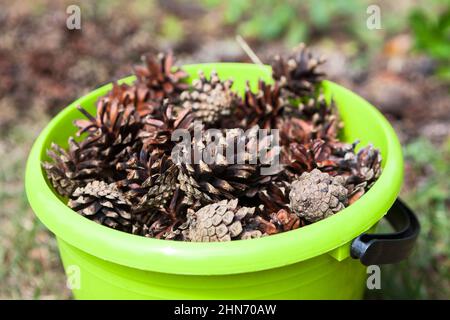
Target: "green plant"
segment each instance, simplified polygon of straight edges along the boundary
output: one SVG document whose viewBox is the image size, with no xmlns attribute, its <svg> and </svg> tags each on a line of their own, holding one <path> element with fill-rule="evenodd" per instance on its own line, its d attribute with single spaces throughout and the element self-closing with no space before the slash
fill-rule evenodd
<svg viewBox="0 0 450 320">
<path fill-rule="evenodd" d="M 204 0 L 203 2 L 208 6 L 214 8 L 221 5 L 224 12 L 224 20 L 225 24 L 237 26 L 237 32 L 244 36 L 267 40 L 272 40 L 281 38 L 289 45 L 294 45 L 301 41 L 307 41 L 310 36 L 314 33 L 322 33 L 336 28 L 347 29 L 351 32 L 355 31 L 354 25 L 360 22 L 359 15 L 354 12 L 364 13 L 367 5 L 364 1 L 347 1 L 343 0 L 331 1 L 322 0 L 314 1 L 290 1 L 282 2 L 274 0 L 245 1 L 233 0 L 224 3 L 214 0 Z"/>
<path fill-rule="evenodd" d="M 417 9 L 412 12 L 409 19 L 410 26 L 414 36 L 416 49 L 427 54 L 437 62 L 438 66 L 437 71 L 437 75 L 445 81 L 450 81 L 450 65 L 448 57 L 450 56 L 450 8 L 447 8 L 435 17 L 428 14 L 422 9 Z"/>
<path fill-rule="evenodd" d="M 272 0 L 246 1 L 233 0 L 224 2 L 216 0 L 202 0 L 206 7 L 223 11 L 224 24 L 236 27 L 236 32 L 244 36 L 264 41 L 281 39 L 289 46 L 325 35 L 334 34 L 344 34 L 357 41 L 370 51 L 380 48 L 382 40 L 386 35 L 401 31 L 405 28 L 406 20 L 402 18 L 407 15 L 406 10 L 395 13 L 387 7 L 382 6 L 381 14 L 382 26 L 381 30 L 368 30 L 366 26 L 366 19 L 368 18 L 367 7 L 373 3 L 369 1 L 349 0 L 337 0 L 333 1 L 319 0 L 312 1 L 308 0 L 302 1 L 297 0 L 283 1 Z"/>
</svg>

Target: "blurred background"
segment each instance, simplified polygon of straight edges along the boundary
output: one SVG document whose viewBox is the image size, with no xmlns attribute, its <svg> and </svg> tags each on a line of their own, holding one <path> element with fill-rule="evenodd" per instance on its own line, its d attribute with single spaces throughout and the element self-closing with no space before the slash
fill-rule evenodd
<svg viewBox="0 0 450 320">
<path fill-rule="evenodd" d="M 215 0 L 187 1 L 180 0 L 152 1 L 14 1 L 0 0 L 0 299 L 67 299 L 72 297 L 67 289 L 54 238 L 35 217 L 28 205 L 23 186 L 24 167 L 30 147 L 40 131 L 53 116 L 72 101 L 95 88 L 131 73 L 131 65 L 139 63 L 142 53 L 172 49 L 178 57 L 178 63 L 222 61 L 251 62 L 235 40 L 236 35 L 243 36 L 264 63 L 274 53 L 281 53 L 303 41 L 328 58 L 325 70 L 330 78 L 362 95 L 380 109 L 391 121 L 403 144 L 406 163 L 402 196 L 417 213 L 422 225 L 422 232 L 415 251 L 408 261 L 397 265 L 382 267 L 382 289 L 367 292 L 367 299 L 409 298 L 414 299 L 450 299 L 450 195 L 450 9 L 447 1 L 380 0 L 376 1 L 346 0 L 287 1 L 271 0 L 245 1 L 238 0 L 226 1 Z M 81 30 L 67 30 L 68 5 L 78 5 L 81 10 Z M 371 4 L 379 7 L 381 29 L 368 28 L 367 21 L 373 12 Z"/>
</svg>

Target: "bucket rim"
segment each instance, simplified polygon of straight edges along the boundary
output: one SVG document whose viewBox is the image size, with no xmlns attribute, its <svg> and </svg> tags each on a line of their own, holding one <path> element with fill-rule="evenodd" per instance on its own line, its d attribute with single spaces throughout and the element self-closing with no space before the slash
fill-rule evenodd
<svg viewBox="0 0 450 320">
<path fill-rule="evenodd" d="M 27 162 L 25 177 L 25 189 L 30 204 L 35 213 L 48 229 L 66 242 L 98 258 L 130 267 L 151 271 L 177 274 L 196 275 L 220 275 L 252 272 L 281 267 L 315 257 L 342 246 L 370 228 L 381 219 L 394 202 L 400 190 L 403 177 L 403 164 L 401 147 L 393 128 L 378 110 L 356 94 L 330 81 L 324 81 L 323 86 L 335 95 L 345 95 L 365 111 L 372 122 L 377 122 L 386 138 L 387 143 L 383 172 L 369 191 L 360 199 L 337 214 L 323 220 L 298 229 L 257 239 L 210 243 L 200 243 L 153 239 L 121 232 L 98 224 L 80 215 L 68 207 L 52 190 L 41 167 L 42 156 L 45 152 L 46 142 L 57 124 L 74 111 L 76 107 L 95 97 L 102 95 L 111 88 L 111 83 L 101 87 L 76 100 L 54 117 L 42 131 L 32 147 Z M 217 70 L 224 69 L 254 72 L 258 68 L 262 77 L 271 77 L 271 67 L 239 63 L 208 63 L 182 66 L 189 74 L 200 69 L 208 73 L 213 69 Z M 123 78 L 120 82 L 132 82 L 134 76 Z"/>
</svg>

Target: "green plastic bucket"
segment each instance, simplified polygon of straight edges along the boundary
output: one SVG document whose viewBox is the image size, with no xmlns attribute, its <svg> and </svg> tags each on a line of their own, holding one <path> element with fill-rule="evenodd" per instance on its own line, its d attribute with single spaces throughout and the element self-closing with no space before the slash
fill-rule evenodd
<svg viewBox="0 0 450 320">
<path fill-rule="evenodd" d="M 327 95 L 335 99 L 345 126 L 342 137 L 347 141 L 360 140 L 363 146 L 369 143 L 380 149 L 383 157 L 383 173 L 371 189 L 358 201 L 334 216 L 297 230 L 258 239 L 235 241 L 220 243 L 195 243 L 150 239 L 113 230 L 86 219 L 67 207 L 50 186 L 40 165 L 41 161 L 47 159 L 46 150 L 53 141 L 66 147 L 68 137 L 77 131 L 71 122 L 81 116 L 75 106 L 80 105 L 93 112 L 96 99 L 112 88 L 110 84 L 102 87 L 77 100 L 56 116 L 42 132 L 34 144 L 28 160 L 26 174 L 26 192 L 32 208 L 41 221 L 56 235 L 62 260 L 75 297 L 79 299 L 357 299 L 362 298 L 367 277 L 364 265 L 349 256 L 350 241 L 362 233 L 373 229 L 395 201 L 401 187 L 403 168 L 401 148 L 393 129 L 382 115 L 366 101 L 339 85 L 326 81 L 322 84 Z M 233 77 L 235 89 L 242 93 L 247 79 L 255 89 L 258 77 L 269 81 L 271 74 L 270 67 L 247 64 L 227 63 L 186 65 L 185 70 L 194 78 L 199 70 L 204 70 L 206 74 L 215 69 L 222 78 Z M 124 82 L 132 82 L 135 78 L 127 77 Z"/>
</svg>

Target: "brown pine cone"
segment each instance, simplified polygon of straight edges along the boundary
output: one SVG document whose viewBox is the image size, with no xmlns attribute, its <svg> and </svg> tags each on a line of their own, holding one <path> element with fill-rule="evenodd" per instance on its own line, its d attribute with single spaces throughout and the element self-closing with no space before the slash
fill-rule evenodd
<svg viewBox="0 0 450 320">
<path fill-rule="evenodd" d="M 159 111 L 147 116 L 142 120 L 143 126 L 138 135 L 142 140 L 144 148 L 145 149 L 151 152 L 157 149 L 162 150 L 169 155 L 175 144 L 171 139 L 171 137 L 173 132 L 178 129 L 184 129 L 188 130 L 192 128 L 193 122 L 193 114 L 187 109 L 181 110 L 177 112 L 174 105 L 170 103 L 168 99 L 165 99 L 162 104 Z"/>
<path fill-rule="evenodd" d="M 287 177 L 284 177 L 282 173 L 278 178 L 281 181 L 273 181 L 260 189 L 258 193 L 258 198 L 263 205 L 264 205 L 263 212 L 268 215 L 275 213 L 283 209 L 289 209 L 289 200 L 290 184 L 286 181 Z"/>
<path fill-rule="evenodd" d="M 299 143 L 292 143 L 288 146 L 290 147 L 284 146 L 282 150 L 281 162 L 285 165 L 286 172 L 284 173 L 294 178 L 305 172 L 309 172 L 318 167 L 322 171 L 329 172 L 335 170 L 338 166 L 338 162 L 342 158 L 334 157 L 332 155 L 333 149 L 324 141 L 320 139 L 315 139 L 303 144 Z"/>
<path fill-rule="evenodd" d="M 126 179 L 119 181 L 118 186 L 126 192 L 128 198 L 134 200 L 133 211 L 140 211 L 147 210 L 151 208 L 159 208 L 164 206 L 172 197 L 174 192 L 177 187 L 177 177 L 178 169 L 166 155 L 158 153 L 150 154 L 143 149 L 139 154 L 134 154 L 127 162 L 118 164 L 117 169 L 126 171 L 127 175 Z"/>
<path fill-rule="evenodd" d="M 108 184 L 102 181 L 97 181 L 97 180 L 87 184 L 86 186 L 76 189 L 71 196 L 71 198 L 68 203 L 68 206 L 82 215 L 98 223 L 109 227 L 115 229 L 127 232 L 131 232 L 132 224 L 131 209 L 131 205 L 125 197 L 123 193 L 117 188 L 115 184 Z"/>
<path fill-rule="evenodd" d="M 164 206 L 156 209 L 152 208 L 146 211 L 138 211 L 133 213 L 133 222 L 132 233 L 134 234 L 152 238 L 178 240 L 185 240 L 184 234 L 180 233 L 187 228 L 186 221 L 186 215 L 187 207 L 184 200 L 184 196 L 178 187 L 173 193 L 170 203 L 165 204 Z"/>
<path fill-rule="evenodd" d="M 170 51 L 169 53 L 161 53 L 156 56 L 152 55 L 148 55 L 142 58 L 142 59 L 146 66 L 135 66 L 134 69 L 137 79 L 135 83 L 139 85 L 141 84 L 147 87 L 149 91 L 147 93 L 149 99 L 154 100 L 161 101 L 166 98 L 172 97 L 174 94 L 178 94 L 189 87 L 188 85 L 182 81 L 187 77 L 187 73 L 179 68 L 173 68 L 174 59 L 173 55 Z"/>
<path fill-rule="evenodd" d="M 264 129 L 274 129 L 278 127 L 277 124 L 281 116 L 286 108 L 289 108 L 288 101 L 281 96 L 280 88 L 277 83 L 270 85 L 259 79 L 258 86 L 258 92 L 253 93 L 248 82 L 247 85 L 244 98 L 241 106 L 236 111 L 236 116 L 241 122 L 240 126 L 244 128 L 250 128 L 256 125 Z"/>
<path fill-rule="evenodd" d="M 329 104 L 322 93 L 308 97 L 299 101 L 298 108 L 291 108 L 290 114 L 286 114 L 277 124 L 280 131 L 281 144 L 287 146 L 291 143 L 295 142 L 300 143 L 308 143 L 310 140 L 319 139 L 326 141 L 332 141 L 337 140 L 337 134 L 341 124 L 338 118 L 338 113 L 333 99 Z"/>
<path fill-rule="evenodd" d="M 296 229 L 302 226 L 304 226 L 304 222 L 303 220 L 299 218 L 299 216 L 294 213 L 292 213 L 288 210 L 284 209 L 281 209 L 277 212 L 275 212 L 270 215 L 271 218 L 270 221 L 273 225 L 274 224 L 278 231 L 279 232 L 283 232 Z"/>
<path fill-rule="evenodd" d="M 252 197 L 276 176 L 279 172 L 275 170 L 266 175 L 261 175 L 262 169 L 269 166 L 267 162 L 263 163 L 259 159 L 255 159 L 259 152 L 252 153 L 248 150 L 259 150 L 265 147 L 263 142 L 258 143 L 256 136 L 259 127 L 255 127 L 248 131 L 246 135 L 238 129 L 226 130 L 218 140 L 218 144 L 222 145 L 222 153 L 216 153 L 212 161 L 208 163 L 202 158 L 196 164 L 195 154 L 197 153 L 201 155 L 205 148 L 209 139 L 207 134 L 202 134 L 201 140 L 193 138 L 192 146 L 187 147 L 191 149 L 184 149 L 180 150 L 183 155 L 187 155 L 191 161 L 185 161 L 189 159 L 182 159 L 179 161 L 175 161 L 179 169 L 178 181 L 182 190 L 186 193 L 187 199 L 191 199 L 190 203 L 194 203 L 198 201 L 203 204 L 207 204 L 224 198 L 231 199 L 242 196 Z M 244 150 L 239 150 L 242 148 L 234 148 L 235 153 L 230 161 L 229 155 L 225 154 L 227 147 L 232 144 L 245 146 Z"/>
<path fill-rule="evenodd" d="M 100 99 L 97 105 L 97 113 L 95 117 L 90 114 L 83 108 L 79 105 L 78 109 L 88 119 L 76 120 L 75 124 L 79 129 L 77 135 L 79 136 L 87 132 L 88 136 L 83 140 L 84 147 L 90 150 L 90 158 L 95 159 L 102 162 L 103 170 L 103 176 L 98 178 L 110 182 L 112 182 L 123 177 L 116 169 L 117 164 L 124 161 L 128 158 L 128 154 L 136 152 L 142 148 L 142 141 L 137 137 L 142 127 L 142 123 L 135 107 L 130 104 L 126 106 L 122 104 L 118 97 L 111 100 L 107 99 Z"/>
<path fill-rule="evenodd" d="M 152 210 L 148 212 L 135 213 L 131 233 L 137 235 L 153 238 L 162 239 L 166 238 L 165 234 L 167 234 L 175 223 L 170 217 L 160 210 Z"/>
<path fill-rule="evenodd" d="M 187 220 L 185 221 L 186 222 L 173 224 L 170 228 L 166 229 L 165 233 L 162 236 L 163 239 L 168 240 L 189 241 L 190 241 L 189 234 L 189 226 L 192 220 L 191 216 L 188 212 L 187 216 Z M 193 209 L 189 209 L 190 212 Z"/>
<path fill-rule="evenodd" d="M 119 84 L 113 83 L 113 88 L 109 94 L 101 99 L 107 99 L 111 100 L 117 97 L 121 103 L 125 106 L 129 106 L 130 105 L 134 106 L 136 110 L 140 117 L 143 117 L 156 111 L 161 103 L 160 101 L 151 98 L 151 92 L 149 88 L 143 84 L 139 83 L 134 85 Z"/>
<path fill-rule="evenodd" d="M 357 200 L 369 189 L 370 189 L 382 173 L 380 152 L 371 145 L 361 149 L 356 155 L 353 153 L 348 153 L 340 163 L 342 168 L 347 170 L 343 173 L 347 177 L 346 182 L 347 189 L 349 190 L 349 203 L 352 204 Z"/>
<path fill-rule="evenodd" d="M 303 42 L 298 47 L 294 49 L 292 54 L 286 59 L 276 55 L 272 63 L 273 77 L 279 82 L 287 96 L 291 96 L 296 97 L 313 92 L 317 84 L 324 78 L 325 74 L 317 69 L 318 67 L 324 63 L 325 59 L 321 57 L 319 58 L 313 56 Z"/>
<path fill-rule="evenodd" d="M 85 142 L 78 143 L 71 137 L 68 141 L 68 151 L 53 143 L 47 153 L 52 161 L 42 163 L 43 168 L 46 170 L 47 176 L 59 195 L 64 196 L 69 196 L 74 192 L 76 188 L 83 186 L 90 182 L 103 176 L 104 172 L 103 166 L 103 162 L 92 156 L 92 150 L 86 146 Z"/>
<path fill-rule="evenodd" d="M 315 222 L 321 220 L 330 216 L 345 208 L 348 202 L 347 199 L 348 192 L 344 185 L 346 180 L 341 176 L 333 177 L 326 173 L 324 173 L 317 169 L 315 169 L 310 172 L 303 173 L 298 180 L 294 181 L 291 186 L 290 196 L 290 207 L 298 216 L 310 222 Z"/>
</svg>

